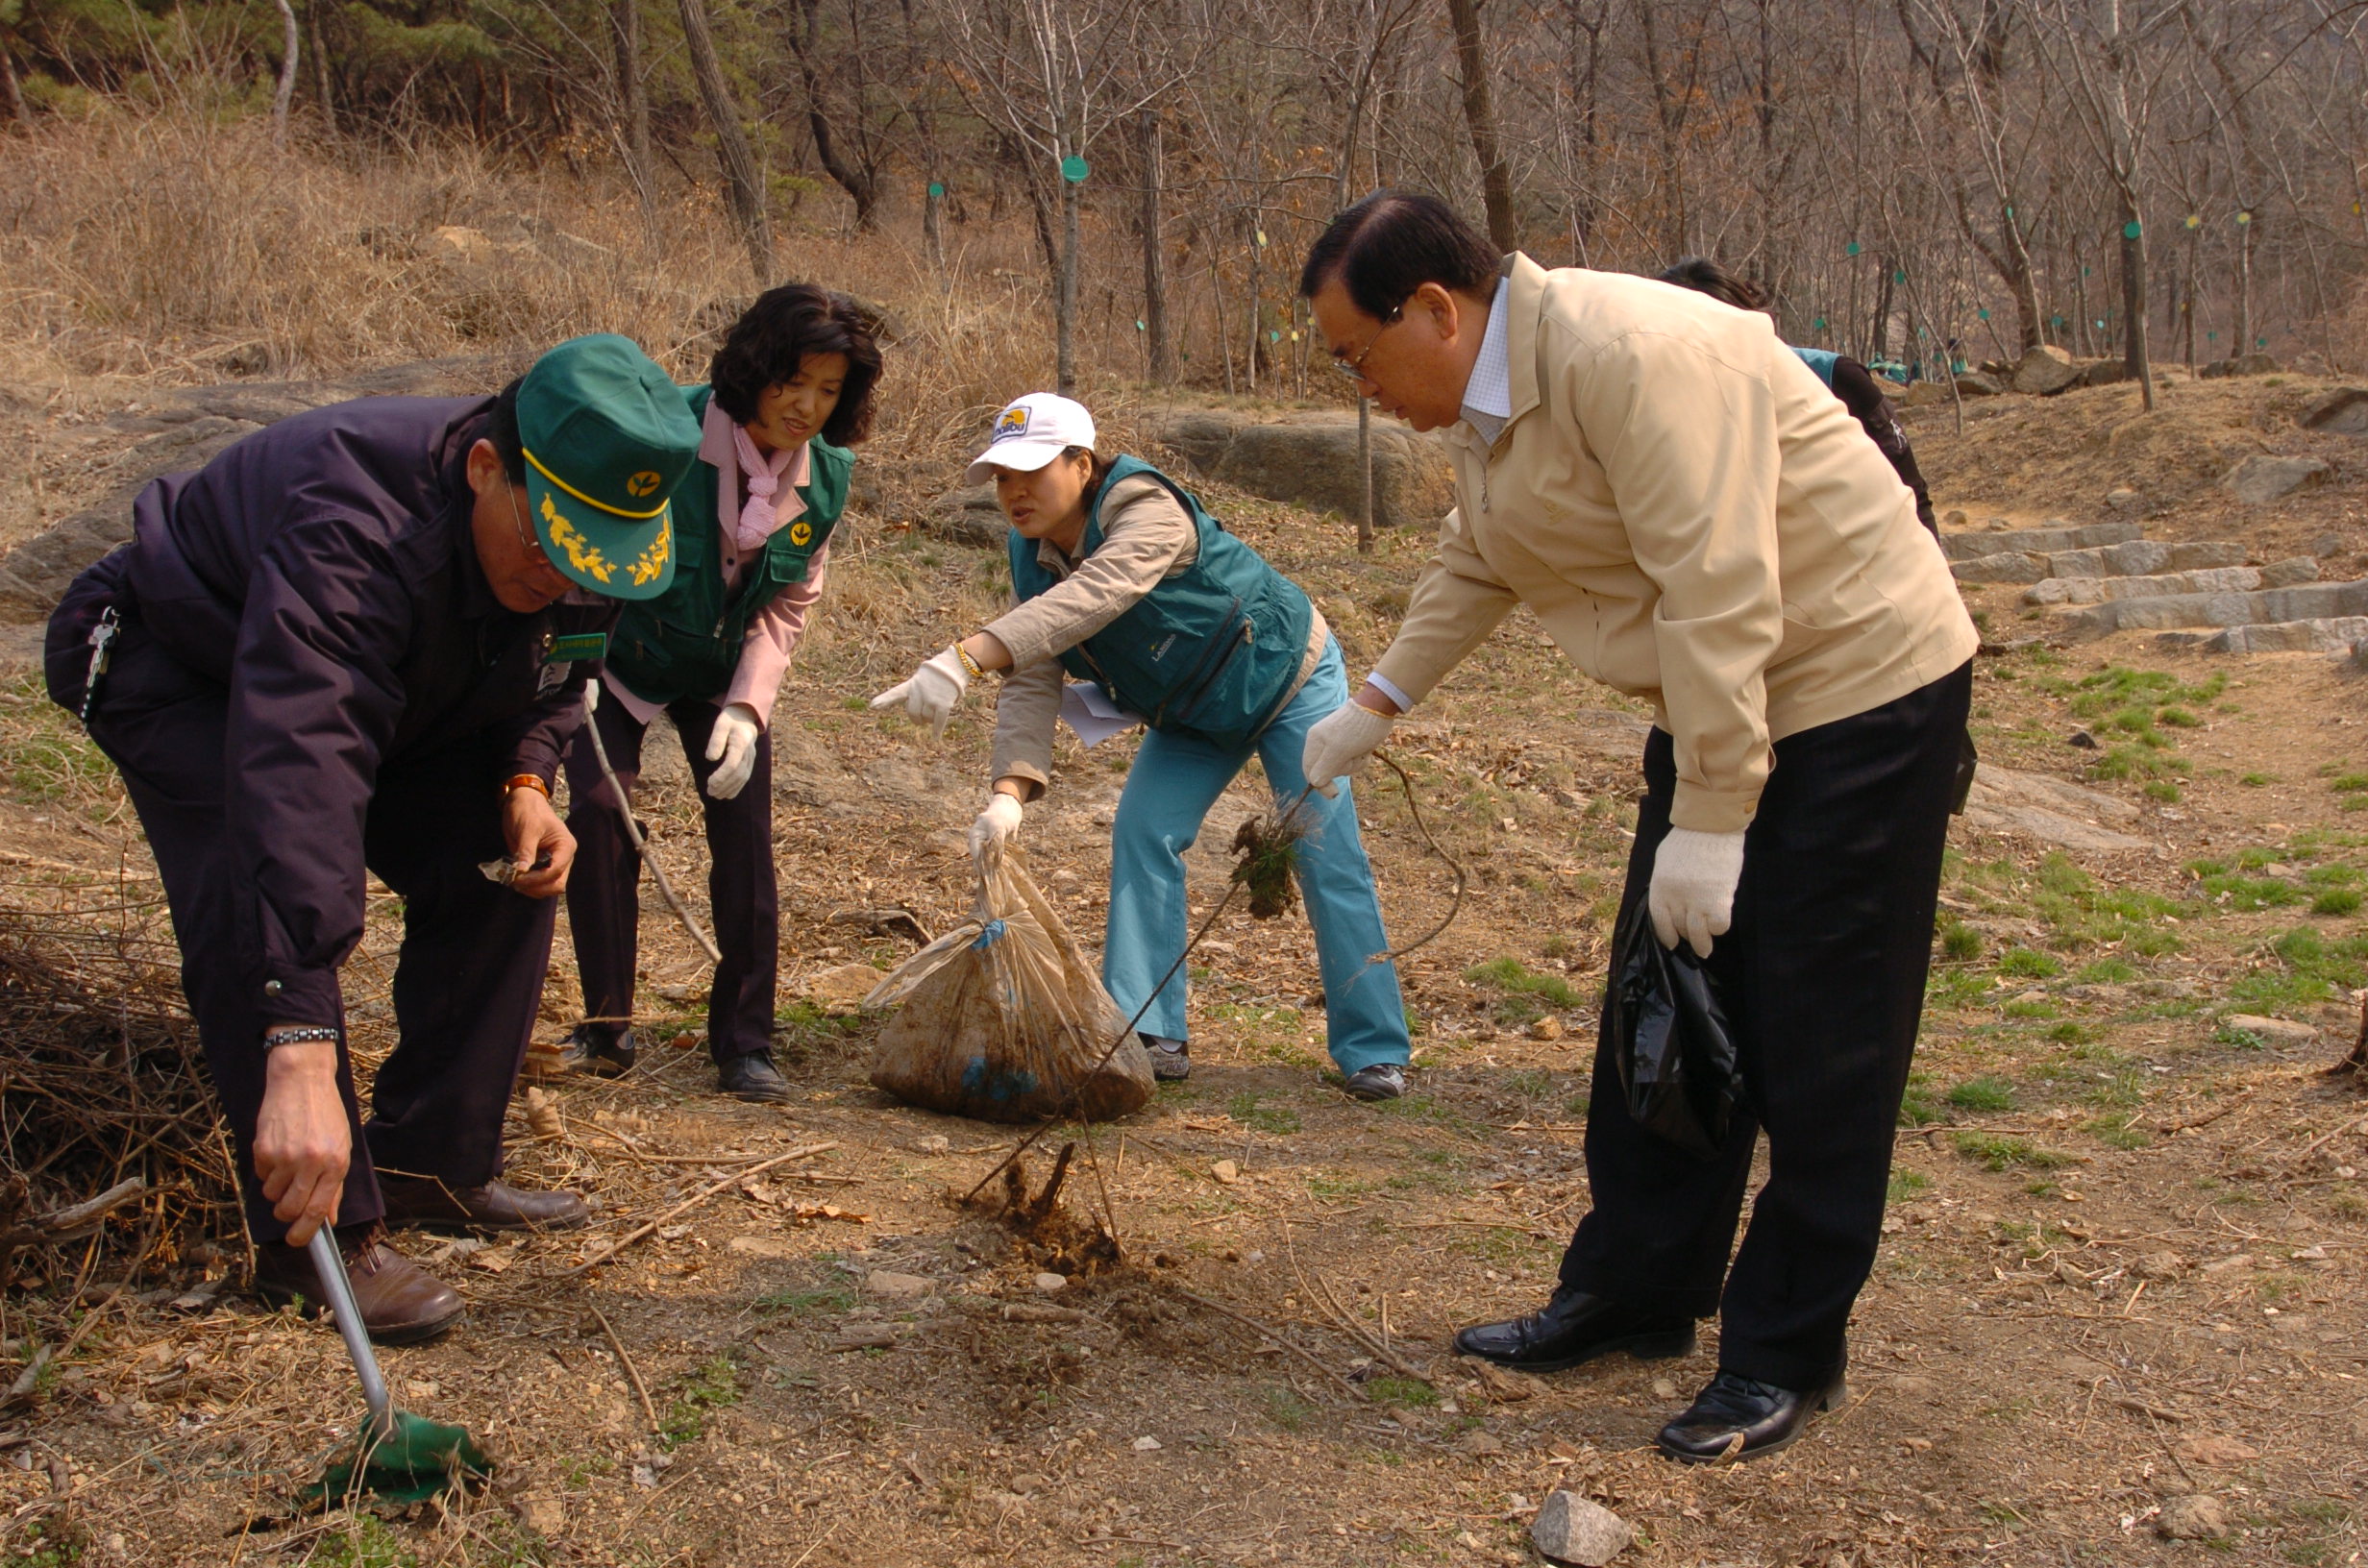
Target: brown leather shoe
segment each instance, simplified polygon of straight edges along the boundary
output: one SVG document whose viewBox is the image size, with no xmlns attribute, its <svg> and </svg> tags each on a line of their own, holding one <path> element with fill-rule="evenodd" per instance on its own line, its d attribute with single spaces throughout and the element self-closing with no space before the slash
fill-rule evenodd
<svg viewBox="0 0 2368 1568">
<path fill-rule="evenodd" d="M 382 1172 L 379 1179 L 388 1226 L 398 1228 L 538 1232 L 574 1230 L 588 1224 L 592 1213 L 580 1194 L 569 1190 L 530 1192 L 494 1181 L 479 1187 L 452 1188 L 433 1178 L 396 1177 Z"/>
<path fill-rule="evenodd" d="M 386 1244 L 383 1227 L 375 1223 L 341 1228 L 337 1234 L 355 1298 L 369 1336 L 377 1342 L 395 1345 L 417 1343 L 442 1335 L 463 1312 L 465 1304 L 459 1293 Z M 267 1302 L 303 1301 L 308 1312 L 325 1307 L 328 1301 L 306 1249 L 278 1241 L 258 1244 L 255 1287 Z"/>
</svg>

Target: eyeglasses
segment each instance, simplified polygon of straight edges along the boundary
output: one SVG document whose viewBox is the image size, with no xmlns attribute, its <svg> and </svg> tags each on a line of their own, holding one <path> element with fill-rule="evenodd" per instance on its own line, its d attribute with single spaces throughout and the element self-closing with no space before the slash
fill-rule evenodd
<svg viewBox="0 0 2368 1568">
<path fill-rule="evenodd" d="M 1392 327 L 1403 319 L 1404 301 L 1397 306 L 1393 307 L 1362 350 L 1353 356 L 1336 355 L 1332 362 L 1332 368 L 1352 380 L 1367 380 L 1363 367 L 1383 334 Z"/>
</svg>

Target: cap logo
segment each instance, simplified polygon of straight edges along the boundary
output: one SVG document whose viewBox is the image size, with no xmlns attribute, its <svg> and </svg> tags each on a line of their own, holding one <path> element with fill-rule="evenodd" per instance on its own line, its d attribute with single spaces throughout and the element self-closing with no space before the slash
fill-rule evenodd
<svg viewBox="0 0 2368 1568">
<path fill-rule="evenodd" d="M 803 546 L 811 542 L 813 535 L 812 526 L 804 520 L 799 520 L 792 525 L 790 530 L 791 543 L 798 546 Z"/>
<path fill-rule="evenodd" d="M 628 575 L 636 586 L 644 586 L 655 578 L 665 570 L 671 551 L 671 517 L 661 521 L 659 530 L 638 558 L 627 567 Z"/>
<path fill-rule="evenodd" d="M 653 471 L 641 471 L 630 476 L 627 481 L 627 488 L 631 495 L 637 498 L 644 498 L 654 494 L 662 480 L 660 475 Z"/>
<path fill-rule="evenodd" d="M 1030 422 L 1030 409 L 1024 405 L 1016 405 L 1005 410 L 999 419 L 991 444 L 1027 433 Z"/>
<path fill-rule="evenodd" d="M 541 514 L 547 526 L 551 541 L 565 553 L 574 572 L 593 578 L 606 586 L 612 579 L 614 567 L 555 505 L 547 493 L 542 500 Z"/>
</svg>

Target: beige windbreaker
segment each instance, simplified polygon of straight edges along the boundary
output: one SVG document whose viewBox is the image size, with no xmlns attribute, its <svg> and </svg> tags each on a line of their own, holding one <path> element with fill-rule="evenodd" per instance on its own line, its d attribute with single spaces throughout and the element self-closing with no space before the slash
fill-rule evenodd
<svg viewBox="0 0 2368 1568">
<path fill-rule="evenodd" d="M 1544 270 L 1517 252 L 1507 263 L 1511 418 L 1492 446 L 1463 422 L 1447 431 L 1458 496 L 1378 674 L 1418 702 L 1520 601 L 1586 674 L 1653 704 L 1675 744 L 1674 825 L 1706 832 L 1736 832 L 1750 823 L 1771 765 L 1774 740 L 1878 707 L 1948 674 L 1973 655 L 1979 641 L 1937 544 L 1916 520 L 1912 495 L 1845 407 L 1777 337 L 1769 319 L 1656 281 L 1580 269 Z"/>
</svg>

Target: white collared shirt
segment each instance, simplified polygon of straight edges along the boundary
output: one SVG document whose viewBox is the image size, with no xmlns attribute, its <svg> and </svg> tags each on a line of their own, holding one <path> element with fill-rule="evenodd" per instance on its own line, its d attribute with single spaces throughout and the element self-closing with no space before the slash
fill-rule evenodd
<svg viewBox="0 0 2368 1568">
<path fill-rule="evenodd" d="M 1509 275 L 1501 275 L 1491 306 L 1481 345 L 1463 396 L 1460 414 L 1487 445 L 1492 446 L 1512 415 L 1508 344 Z M 1369 682 L 1390 698 L 1404 713 L 1414 702 L 1393 683 L 1376 674 L 1368 676 Z"/>
<path fill-rule="evenodd" d="M 1461 414 L 1487 444 L 1492 445 L 1512 415 L 1508 349 L 1508 319 L 1509 278 L 1501 276 L 1491 305 L 1484 335 L 1463 397 Z"/>
</svg>

